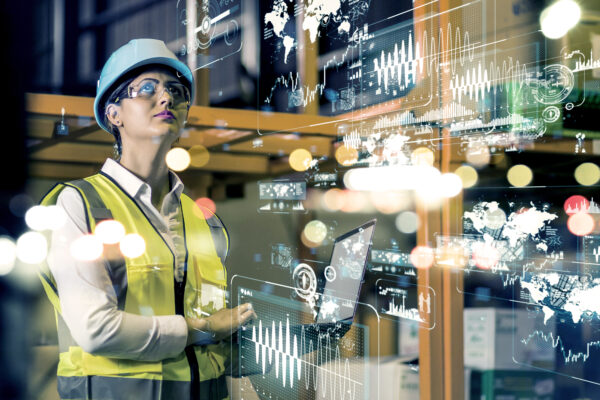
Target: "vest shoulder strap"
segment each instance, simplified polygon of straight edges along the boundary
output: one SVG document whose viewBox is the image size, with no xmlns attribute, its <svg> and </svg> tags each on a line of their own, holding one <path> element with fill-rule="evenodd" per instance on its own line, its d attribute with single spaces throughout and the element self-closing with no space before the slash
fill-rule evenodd
<svg viewBox="0 0 600 400">
<path fill-rule="evenodd" d="M 74 186 L 79 189 L 84 195 L 89 205 L 89 210 L 91 215 L 94 220 L 96 225 L 103 220 L 109 219 L 113 218 L 111 211 L 106 206 L 104 202 L 93 185 L 84 179 L 78 179 L 67 183 L 67 185 Z"/>
</svg>

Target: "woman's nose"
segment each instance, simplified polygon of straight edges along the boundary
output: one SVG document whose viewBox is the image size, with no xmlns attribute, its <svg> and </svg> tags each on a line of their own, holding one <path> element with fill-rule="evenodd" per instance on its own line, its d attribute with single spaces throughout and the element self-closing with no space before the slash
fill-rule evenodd
<svg viewBox="0 0 600 400">
<path fill-rule="evenodd" d="M 174 101 L 173 96 L 166 88 L 162 90 L 162 94 L 160 95 L 159 102 L 161 105 L 166 103 L 167 102 L 169 108 L 170 108 L 174 105 Z"/>
</svg>

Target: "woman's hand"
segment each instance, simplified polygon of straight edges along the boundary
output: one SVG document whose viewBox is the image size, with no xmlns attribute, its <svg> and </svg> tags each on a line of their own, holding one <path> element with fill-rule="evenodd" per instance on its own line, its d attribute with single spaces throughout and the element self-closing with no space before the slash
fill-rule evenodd
<svg viewBox="0 0 600 400">
<path fill-rule="evenodd" d="M 214 334 L 216 340 L 221 340 L 229 336 L 243 325 L 257 317 L 250 303 L 246 303 L 232 309 L 225 308 L 220 310 L 208 317 L 204 318 L 209 324 L 209 331 Z"/>
<path fill-rule="evenodd" d="M 225 308 L 220 310 L 208 317 L 200 319 L 186 318 L 186 322 L 188 326 L 188 338 L 187 345 L 192 344 L 193 340 L 192 330 L 198 330 L 211 333 L 215 341 L 221 340 L 229 336 L 243 325 L 257 317 L 250 303 L 246 303 L 232 309 Z"/>
</svg>

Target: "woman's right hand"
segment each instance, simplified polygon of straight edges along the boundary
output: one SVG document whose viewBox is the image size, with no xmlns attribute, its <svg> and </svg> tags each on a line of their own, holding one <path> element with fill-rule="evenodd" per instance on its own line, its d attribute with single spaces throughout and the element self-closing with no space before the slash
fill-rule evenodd
<svg viewBox="0 0 600 400">
<path fill-rule="evenodd" d="M 209 316 L 201 319 L 185 318 L 188 325 L 188 331 L 193 329 L 211 333 L 215 341 L 219 341 L 228 337 L 246 323 L 257 317 L 250 303 L 246 303 L 232 309 L 224 308 Z M 188 334 L 188 345 L 190 344 L 191 334 Z"/>
<path fill-rule="evenodd" d="M 243 325 L 257 317 L 250 303 L 246 303 L 231 309 L 224 308 L 220 310 L 208 317 L 204 318 L 205 320 L 209 322 L 209 329 L 214 335 L 216 340 L 221 340 L 229 336 L 236 331 Z"/>
</svg>

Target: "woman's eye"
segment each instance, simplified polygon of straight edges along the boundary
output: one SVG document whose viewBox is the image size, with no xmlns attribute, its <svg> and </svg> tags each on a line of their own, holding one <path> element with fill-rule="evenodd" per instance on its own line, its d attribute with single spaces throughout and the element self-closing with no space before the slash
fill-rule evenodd
<svg viewBox="0 0 600 400">
<path fill-rule="evenodd" d="M 169 90 L 173 95 L 178 96 L 183 96 L 183 90 L 181 87 L 177 86 L 171 86 L 170 85 Z"/>
<path fill-rule="evenodd" d="M 148 94 L 154 93 L 155 89 L 155 85 L 152 83 L 148 82 L 143 84 L 142 85 L 139 90 L 139 92 L 143 93 Z"/>
</svg>

